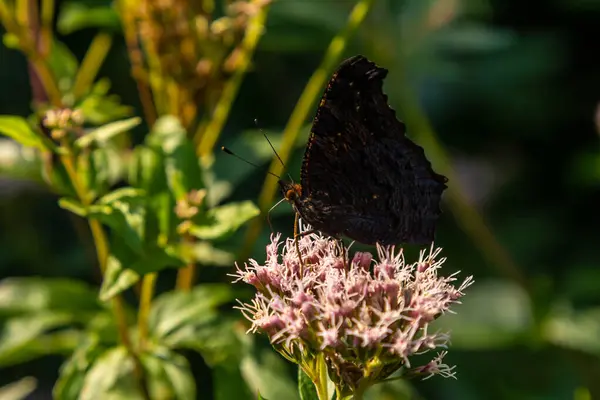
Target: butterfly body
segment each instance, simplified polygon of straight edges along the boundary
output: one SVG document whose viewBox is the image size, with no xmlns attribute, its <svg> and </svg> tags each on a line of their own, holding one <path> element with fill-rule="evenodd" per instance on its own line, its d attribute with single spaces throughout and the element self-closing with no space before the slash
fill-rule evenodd
<svg viewBox="0 0 600 400">
<path fill-rule="evenodd" d="M 434 172 L 421 147 L 406 137 L 405 125 L 396 118 L 394 110 L 390 108 L 382 87 L 387 71 L 361 56 L 356 56 L 343 62 L 328 84 L 316 115 L 302 164 L 300 185 L 280 180 L 279 185 L 284 196 L 303 220 L 317 230 L 337 238 L 344 236 L 365 244 L 380 244 L 385 245 L 403 243 L 425 244 L 433 241 L 435 226 L 441 212 L 439 205 L 447 178 Z"/>
</svg>

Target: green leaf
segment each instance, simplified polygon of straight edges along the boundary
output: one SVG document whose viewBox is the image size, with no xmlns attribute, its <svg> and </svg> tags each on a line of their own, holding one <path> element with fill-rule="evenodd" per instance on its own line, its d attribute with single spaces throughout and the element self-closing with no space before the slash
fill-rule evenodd
<svg viewBox="0 0 600 400">
<path fill-rule="evenodd" d="M 59 377 L 53 389 L 53 398 L 56 400 L 78 400 L 82 389 L 85 376 L 95 361 L 105 350 L 99 343 L 99 338 L 95 336 L 87 336 L 79 345 L 72 354 L 61 367 Z"/>
<path fill-rule="evenodd" d="M 157 272 L 167 268 L 179 268 L 185 266 L 184 262 L 179 256 L 176 249 L 171 246 L 161 247 L 150 243 L 145 245 L 140 253 L 135 252 L 116 237 L 111 244 L 111 253 L 107 260 L 107 271 L 100 292 L 100 300 L 105 301 L 131 287 L 140 279 L 141 275 L 153 272 Z"/>
<path fill-rule="evenodd" d="M 106 124 L 87 133 L 75 141 L 75 145 L 80 148 L 87 148 L 94 142 L 101 145 L 104 144 L 117 135 L 130 130 L 141 123 L 141 118 L 137 117 L 127 119 Z"/>
<path fill-rule="evenodd" d="M 98 302 L 95 289 L 79 281 L 63 278 L 46 278 L 28 277 L 26 278 L 6 278 L 0 282 L 0 315 L 16 315 L 28 312 L 36 312 L 47 310 L 56 312 L 61 311 L 77 314 L 93 312 L 103 310 Z"/>
<path fill-rule="evenodd" d="M 101 147 L 93 150 L 90 155 L 90 173 L 92 174 L 90 178 L 90 188 L 93 192 L 94 196 L 104 195 L 110 187 L 123 178 L 124 167 L 121 155 L 117 149 L 109 147 Z"/>
<path fill-rule="evenodd" d="M 253 393 L 261 393 L 265 398 L 294 400 L 299 398 L 297 387 L 289 376 L 287 366 L 280 356 L 268 349 L 262 349 L 253 353 L 246 354 L 241 363 L 240 367 L 245 380 Z"/>
<path fill-rule="evenodd" d="M 90 93 L 79 102 L 78 107 L 83 113 L 87 123 L 98 126 L 129 116 L 133 113 L 133 109 L 129 106 L 122 105 L 119 96 L 115 95 L 109 95 L 110 81 L 105 78 L 101 78 L 93 85 Z"/>
<path fill-rule="evenodd" d="M 71 351 L 80 339 L 80 333 L 73 330 L 55 331 L 74 321 L 73 315 L 65 312 L 56 312 L 44 311 L 25 316 L 13 317 L 4 321 L 0 333 L 0 366 L 13 365 L 44 355 Z"/>
<path fill-rule="evenodd" d="M 204 187 L 200 165 L 192 142 L 187 139 L 187 135 L 185 130 L 176 117 L 170 116 L 160 117 L 155 124 L 147 140 L 148 145 L 152 147 L 161 149 L 165 156 L 164 163 L 167 180 L 170 189 L 176 199 L 181 199 L 190 191 L 194 189 L 200 189 Z"/>
<path fill-rule="evenodd" d="M 98 357 L 93 365 L 85 376 L 82 388 L 79 397 L 80 400 L 94 400 L 121 399 L 142 400 L 142 397 L 138 389 L 137 382 L 134 378 L 134 362 L 125 347 L 121 347 L 111 348 Z"/>
<path fill-rule="evenodd" d="M 514 284 L 500 281 L 490 281 L 488 282 L 479 282 L 468 290 L 468 295 L 461 300 L 464 303 L 453 308 L 458 314 L 447 314 L 442 316 L 432 324 L 432 330 L 452 331 L 452 348 L 472 349 L 500 348 L 512 345 L 532 330 L 533 319 L 531 306 L 529 298 L 522 288 Z"/>
<path fill-rule="evenodd" d="M 298 389 L 300 396 L 300 400 L 319 400 L 316 389 L 315 385 L 305 372 L 298 366 Z"/>
<path fill-rule="evenodd" d="M 37 385 L 37 380 L 33 377 L 26 377 L 17 381 L 4 386 L 0 387 L 0 399 L 7 400 L 17 400 L 26 399 L 35 389 Z"/>
<path fill-rule="evenodd" d="M 196 398 L 196 388 L 193 375 L 191 373 L 189 364 L 185 357 L 164 348 L 156 349 L 151 353 L 142 354 L 142 362 L 149 376 L 148 382 L 150 392 L 153 398 L 162 398 L 186 400 Z"/>
<path fill-rule="evenodd" d="M 217 400 L 245 399 L 249 399 L 253 397 L 242 377 L 237 363 L 233 364 L 218 365 L 212 368 L 212 373 L 214 389 L 214 399 Z"/>
<path fill-rule="evenodd" d="M 124 268 L 120 260 L 113 254 L 112 254 L 107 258 L 106 269 L 99 296 L 101 301 L 106 301 L 118 294 L 130 288 L 140 280 L 140 274 L 132 270 L 133 269 Z"/>
<path fill-rule="evenodd" d="M 43 150 L 45 147 L 41 139 L 31 128 L 24 118 L 16 116 L 0 115 L 0 133 L 9 137 L 18 142 L 24 146 L 37 148 Z"/>
<path fill-rule="evenodd" d="M 46 153 L 42 155 L 41 174 L 45 182 L 54 189 L 54 191 L 64 196 L 76 197 L 76 194 L 73 185 L 64 166 L 53 154 Z"/>
<path fill-rule="evenodd" d="M 235 258 L 234 254 L 214 247 L 210 242 L 199 242 L 194 245 L 192 250 L 194 259 L 197 263 L 205 265 L 225 266 L 229 266 L 233 265 Z"/>
<path fill-rule="evenodd" d="M 206 284 L 197 286 L 191 292 L 168 292 L 158 297 L 153 301 L 153 305 L 149 319 L 149 324 L 155 336 L 164 340 L 172 337 L 191 323 L 201 324 L 211 320 L 218 315 L 217 307 L 234 299 L 233 293 L 229 285 L 221 284 Z M 171 346 L 179 344 L 171 342 Z"/>
<path fill-rule="evenodd" d="M 5 138 L 0 138 L 0 173 L 3 177 L 20 181 L 32 181 L 38 183 L 43 184 L 40 174 L 40 167 L 42 154 L 35 149 L 23 146 L 11 139 Z"/>
<path fill-rule="evenodd" d="M 58 82 L 58 85 L 61 93 L 66 93 L 72 88 L 78 67 L 79 64 L 76 57 L 64 43 L 54 40 L 52 43 L 50 54 L 48 58 L 48 62 L 52 71 Z"/>
<path fill-rule="evenodd" d="M 136 252 L 142 253 L 145 236 L 146 200 L 143 190 L 131 188 L 122 188 L 112 192 L 104 196 L 93 205 L 88 208 L 88 215 L 92 218 L 96 218 L 110 227 Z"/>
<path fill-rule="evenodd" d="M 150 331 L 152 335 L 160 343 L 170 348 L 189 348 L 201 352 L 206 361 L 210 365 L 221 362 L 239 352 L 238 344 L 233 327 L 234 321 L 225 319 L 220 315 L 218 307 L 234 300 L 232 289 L 227 285 L 198 285 L 190 292 L 170 292 L 162 295 L 154 301 L 149 320 Z"/>
<path fill-rule="evenodd" d="M 148 194 L 155 194 L 163 192 L 168 189 L 166 176 L 164 169 L 164 164 L 161 156 L 157 150 L 142 145 L 136 147 L 133 153 L 129 168 L 129 182 L 135 187 L 146 190 Z"/>
<path fill-rule="evenodd" d="M 259 208 L 250 201 L 235 203 L 231 203 L 211 209 L 207 213 L 203 221 L 195 225 L 191 228 L 190 233 L 197 238 L 205 240 L 222 240 L 229 237 L 239 229 L 246 222 L 260 214 Z"/>
<path fill-rule="evenodd" d="M 89 28 L 100 28 L 104 30 L 109 30 L 115 32 L 120 32 L 120 21 L 117 12 L 113 7 L 107 6 L 91 6 L 85 3 L 79 2 L 68 2 L 62 6 L 57 23 L 57 30 L 63 35 L 68 35 L 82 29 Z"/>
<path fill-rule="evenodd" d="M 58 204 L 60 207 L 77 215 L 81 217 L 87 217 L 87 211 L 85 207 L 78 201 L 74 199 L 64 197 L 58 200 Z"/>
<path fill-rule="evenodd" d="M 581 311 L 576 311 L 565 305 L 561 305 L 556 307 L 543 326 L 543 334 L 547 341 L 561 347 L 580 351 L 600 357 L 600 307 L 596 307 Z"/>
</svg>

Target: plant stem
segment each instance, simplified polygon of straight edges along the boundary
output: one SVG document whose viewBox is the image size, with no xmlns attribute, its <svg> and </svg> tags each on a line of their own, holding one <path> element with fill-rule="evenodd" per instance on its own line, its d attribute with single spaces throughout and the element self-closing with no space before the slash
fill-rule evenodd
<svg viewBox="0 0 600 400">
<path fill-rule="evenodd" d="M 109 34 L 103 33 L 99 33 L 94 37 L 78 70 L 72 92 L 75 99 L 78 99 L 88 91 L 94 80 L 112 44 L 112 38 Z"/>
<path fill-rule="evenodd" d="M 176 289 L 184 291 L 190 291 L 193 286 L 195 278 L 196 268 L 195 264 L 191 263 L 183 268 L 179 269 L 177 276 L 176 285 Z"/>
<path fill-rule="evenodd" d="M 41 0 L 41 26 L 39 36 L 39 42 L 38 49 L 40 49 L 43 56 L 47 56 L 51 46 L 53 36 L 52 25 L 54 17 L 55 4 L 55 0 Z"/>
<path fill-rule="evenodd" d="M 157 278 L 158 274 L 156 273 L 147 273 L 143 278 L 140 296 L 140 306 L 138 314 L 138 323 L 139 345 L 140 350 L 145 348 L 147 340 L 149 328 L 148 321 Z"/>
<path fill-rule="evenodd" d="M 239 50 L 237 65 L 232 76 L 226 83 L 219 99 L 211 115 L 200 122 L 193 137 L 194 142 L 198 143 L 196 153 L 201 157 L 205 157 L 211 154 L 226 121 L 244 76 L 246 74 L 256 47 L 263 32 L 265 23 L 269 9 L 267 4 L 249 21 L 244 38 L 240 45 Z"/>
<path fill-rule="evenodd" d="M 141 394 L 145 400 L 151 400 L 146 383 L 144 370 L 138 355 L 133 346 L 129 334 L 128 329 L 129 325 L 127 319 L 123 302 L 121 297 L 117 295 L 111 299 L 111 305 L 116 319 L 118 331 L 121 343 L 125 346 L 134 362 L 135 372 L 136 378 L 138 382 Z M 109 251 L 108 242 L 104 231 L 99 221 L 95 219 L 88 219 L 96 250 L 100 270 L 104 276 Z M 91 203 L 90 197 L 81 183 L 76 171 L 74 158 L 68 147 L 65 147 L 70 153 L 60 156 L 78 197 L 84 206 L 89 206 Z"/>
<path fill-rule="evenodd" d="M 306 118 L 322 91 L 332 71 L 338 63 L 351 37 L 365 18 L 374 0 L 360 0 L 354 7 L 349 16 L 346 25 L 332 40 L 318 69 L 313 73 L 294 109 L 283 132 L 283 141 L 278 153 L 285 164 L 290 156 L 294 145 Z M 264 214 L 270 207 L 277 188 L 277 181 L 272 179 L 269 174 L 265 180 L 259 198 L 259 207 Z M 240 258 L 245 259 L 251 251 L 264 223 L 264 218 L 257 218 L 252 221 L 246 235 L 245 241 Z M 274 157 L 269 168 L 275 175 L 282 176 L 283 168 L 278 159 Z"/>
</svg>

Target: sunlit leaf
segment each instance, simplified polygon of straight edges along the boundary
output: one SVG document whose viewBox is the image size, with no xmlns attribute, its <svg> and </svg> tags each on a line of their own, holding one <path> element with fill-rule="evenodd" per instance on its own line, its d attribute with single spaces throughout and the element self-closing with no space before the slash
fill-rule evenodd
<svg viewBox="0 0 600 400">
<path fill-rule="evenodd" d="M 14 315 L 27 312 L 37 312 L 45 310 L 74 312 L 79 313 L 98 311 L 102 309 L 97 300 L 96 290 L 80 281 L 64 278 L 49 278 L 28 277 L 24 278 L 6 278 L 0 281 L 0 315 Z"/>
<path fill-rule="evenodd" d="M 142 362 L 149 375 L 148 381 L 150 393 L 155 395 L 156 398 L 165 398 L 183 400 L 192 399 L 196 398 L 196 388 L 193 375 L 190 370 L 188 361 L 184 357 L 164 348 L 160 348 L 148 353 L 144 354 L 142 358 Z"/>
<path fill-rule="evenodd" d="M 461 300 L 463 304 L 452 307 L 456 314 L 447 314 L 433 323 L 433 330 L 451 331 L 452 348 L 478 349 L 506 347 L 513 344 L 530 332 L 532 328 L 533 321 L 531 305 L 527 294 L 517 285 L 505 282 L 479 282 L 468 289 L 468 295 Z"/>
<path fill-rule="evenodd" d="M 75 145 L 80 148 L 85 148 L 89 146 L 94 142 L 102 145 L 117 135 L 130 130 L 141 123 L 141 118 L 137 117 L 133 117 L 125 120 L 109 123 L 101 126 L 87 133 L 75 141 Z"/>
<path fill-rule="evenodd" d="M 5 177 L 14 179 L 34 181 L 43 184 L 39 171 L 41 162 L 41 154 L 33 148 L 23 146 L 11 139 L 5 138 L 0 138 L 0 174 Z"/>
<path fill-rule="evenodd" d="M 185 266 L 184 261 L 180 258 L 176 248 L 169 246 L 161 247 L 155 244 L 146 243 L 140 252 L 135 252 L 128 246 L 117 239 L 112 241 L 111 246 L 111 253 L 107 261 L 107 268 L 100 292 L 100 300 L 105 301 L 131 287 L 139 280 L 142 275 L 153 272 L 157 272 L 167 268 L 179 268 Z"/>
<path fill-rule="evenodd" d="M 171 348 L 190 348 L 201 352 L 209 364 L 220 362 L 238 352 L 235 346 L 239 346 L 232 328 L 233 321 L 228 320 L 219 315 L 218 307 L 225 303 L 232 302 L 234 298 L 233 293 L 228 285 L 218 285 L 199 285 L 189 292 L 170 292 L 162 295 L 154 301 L 149 321 L 150 331 L 158 342 Z"/>
<path fill-rule="evenodd" d="M 120 99 L 117 95 L 109 95 L 110 81 L 105 78 L 100 78 L 92 87 L 91 92 L 78 103 L 78 107 L 82 112 L 87 123 L 99 126 L 131 115 L 133 111 L 132 107 L 128 106 L 122 105 Z"/>
<path fill-rule="evenodd" d="M 217 314 L 217 307 L 227 302 L 232 301 L 234 297 L 231 288 L 227 285 L 210 285 L 206 284 L 195 287 L 191 292 L 168 292 L 158 297 L 153 301 L 153 305 L 150 317 L 150 324 L 153 334 L 158 337 L 163 339 L 167 338 L 191 322 L 200 323 L 213 319 Z"/>
<path fill-rule="evenodd" d="M 244 224 L 261 213 L 258 207 L 251 201 L 236 203 L 230 203 L 222 206 L 216 207 L 208 211 L 203 222 L 195 224 L 191 229 L 190 233 L 197 238 L 207 240 L 217 240 L 226 238 L 238 230 Z"/>
<path fill-rule="evenodd" d="M 109 226 L 136 252 L 142 252 L 145 235 L 146 199 L 143 191 L 132 188 L 120 188 L 104 196 L 93 205 L 88 208 L 88 215 L 101 221 Z"/>
<path fill-rule="evenodd" d="M 298 389 L 301 400 L 318 400 L 319 398 L 317 394 L 316 388 L 314 384 L 305 372 L 300 368 L 298 368 Z"/>
<path fill-rule="evenodd" d="M 82 2 L 67 2 L 62 6 L 57 23 L 57 29 L 63 35 L 68 35 L 76 31 L 87 28 L 102 28 L 103 30 L 120 31 L 120 22 L 119 17 L 115 9 L 110 6 L 92 6 Z"/>
<path fill-rule="evenodd" d="M 23 400 L 27 398 L 35 389 L 37 385 L 37 380 L 32 377 L 26 377 L 14 382 L 0 387 L 0 399 L 7 400 Z"/>
<path fill-rule="evenodd" d="M 200 165 L 193 144 L 187 137 L 187 133 L 177 118 L 170 116 L 166 116 L 159 119 L 155 124 L 147 140 L 148 145 L 154 148 L 160 148 L 165 155 L 164 162 L 166 176 L 168 184 L 175 198 L 180 199 L 184 197 L 186 193 L 194 189 L 200 189 L 204 187 Z"/>
<path fill-rule="evenodd" d="M 25 119 L 21 117 L 15 116 L 0 115 L 0 134 L 6 135 L 24 146 L 45 149 L 45 146 L 40 138 L 31 128 Z"/>
<path fill-rule="evenodd" d="M 78 400 L 82 389 L 85 376 L 96 359 L 99 356 L 106 350 L 101 346 L 97 337 L 87 337 L 77 348 L 69 358 L 64 363 L 61 367 L 59 377 L 53 389 L 53 398 L 56 400 Z"/>
<path fill-rule="evenodd" d="M 101 301 L 106 301 L 118 294 L 128 289 L 140 280 L 140 274 L 131 269 L 124 267 L 119 259 L 112 253 L 107 259 L 106 265 L 106 269 L 99 296 Z"/>
<path fill-rule="evenodd" d="M 543 333 L 545 338 L 550 342 L 562 347 L 576 350 L 595 355 L 600 357 L 600 308 L 596 307 L 581 311 L 576 311 L 566 306 L 558 306 L 548 318 L 543 327 Z"/>
<path fill-rule="evenodd" d="M 69 330 L 50 332 L 57 329 L 61 328 L 74 321 L 73 315 L 65 312 L 58 312 L 44 311 L 23 316 L 9 318 L 3 321 L 0 331 L 0 366 L 10 365 L 30 360 L 39 356 L 49 354 L 67 352 L 75 348 L 80 337 L 78 331 Z"/>
<path fill-rule="evenodd" d="M 83 384 L 79 397 L 80 400 L 133 399 L 131 400 L 143 399 L 137 385 L 137 381 L 134 377 L 134 361 L 129 355 L 126 347 L 117 347 L 108 350 L 98 357 L 86 375 Z"/>
<path fill-rule="evenodd" d="M 219 249 L 215 247 L 209 242 L 199 242 L 193 246 L 193 250 L 192 250 L 195 261 L 201 264 L 208 265 L 227 266 L 231 266 L 235 260 L 233 254 L 229 252 Z"/>
<path fill-rule="evenodd" d="M 78 201 L 74 199 L 64 197 L 64 198 L 59 199 L 58 204 L 60 207 L 77 215 L 81 217 L 85 217 L 87 215 L 87 211 L 85 207 Z"/>
<path fill-rule="evenodd" d="M 93 150 L 90 155 L 90 170 L 92 174 L 91 186 L 94 196 L 104 195 L 109 188 L 123 178 L 124 172 L 123 158 L 116 148 L 108 147 L 101 147 Z"/>
</svg>

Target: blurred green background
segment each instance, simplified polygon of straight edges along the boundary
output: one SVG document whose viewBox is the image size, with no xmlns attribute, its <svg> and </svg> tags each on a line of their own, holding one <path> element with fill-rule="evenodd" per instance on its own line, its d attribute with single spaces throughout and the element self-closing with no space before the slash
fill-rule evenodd
<svg viewBox="0 0 600 400">
<path fill-rule="evenodd" d="M 407 390 L 426 399 L 600 399 L 600 237 L 598 209 L 600 202 L 600 80 L 599 45 L 600 0 L 521 1 L 517 0 L 376 0 L 364 23 L 358 28 L 343 57 L 361 53 L 390 71 L 384 87 L 393 108 L 407 124 L 410 138 L 423 145 L 436 170 L 450 176 L 436 242 L 444 248 L 446 274 L 461 270 L 461 276 L 474 275 L 476 283 L 469 290 L 465 300 L 444 323 L 452 329 L 453 344 L 445 362 L 457 365 L 458 381 L 435 378 L 403 388 L 383 386 L 373 390 L 374 399 L 397 398 L 397 391 Z M 354 2 L 347 0 L 276 0 L 271 7 L 265 30 L 219 142 L 262 166 L 258 170 L 220 153 L 215 153 L 215 176 L 230 185 L 227 200 L 257 200 L 273 152 L 256 129 L 255 118 L 278 148 L 282 131 L 308 79 L 320 63 L 331 38 L 343 27 Z M 11 171 L 10 164 L 15 146 L 3 138 L 0 145 L 0 279 L 19 276 L 72 277 L 97 285 L 100 279 L 89 266 L 94 257 L 86 225 L 57 205 L 57 198 L 34 178 L 38 171 Z M 0 114 L 29 115 L 31 97 L 26 60 L 21 53 L 0 45 Z M 114 42 L 98 76 L 110 78 L 113 93 L 142 114 L 118 20 L 107 15 L 102 25 L 114 34 Z M 63 356 L 50 356 L 0 369 L 0 386 L 29 375 L 38 378 L 38 387 L 30 399 L 49 399 Z M 81 59 L 98 29 L 85 28 L 58 37 Z M 198 355 L 188 354 L 201 393 L 212 386 L 210 371 Z M 275 230 L 291 234 L 293 214 L 286 203 L 271 213 Z M 308 119 L 287 171 L 297 180 L 304 146 L 310 128 Z M 203 266 L 199 281 L 227 281 L 230 268 Z M 270 232 L 265 223 L 252 255 L 260 260 Z M 161 273 L 158 291 L 173 287 L 175 273 Z M 56 3 L 58 9 L 80 3 L 104 8 L 110 2 L 90 1 Z M 227 244 L 233 250 L 241 245 L 243 231 Z M 140 129 L 133 141 L 141 141 L 144 130 Z"/>
</svg>

